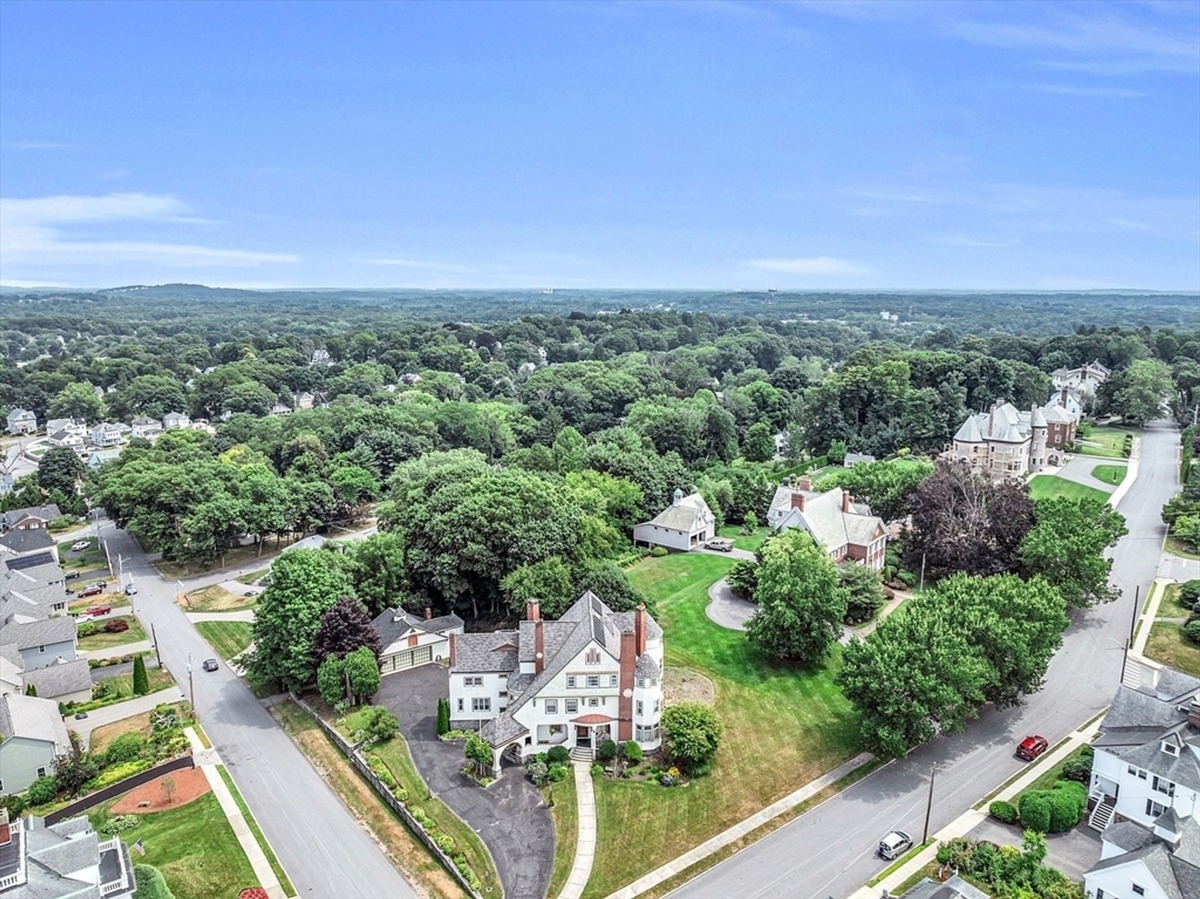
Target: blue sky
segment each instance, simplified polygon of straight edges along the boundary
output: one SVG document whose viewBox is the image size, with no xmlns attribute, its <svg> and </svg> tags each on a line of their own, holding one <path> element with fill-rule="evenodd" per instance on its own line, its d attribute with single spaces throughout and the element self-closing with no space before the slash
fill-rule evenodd
<svg viewBox="0 0 1200 899">
<path fill-rule="evenodd" d="M 231 286 L 475 287 L 1200 289 L 1200 2 L 1068 3 L 849 2 L 711 3 L 65 3 L 0 1 L 0 281 L 12 285 L 104 286 L 182 281 Z"/>
</svg>

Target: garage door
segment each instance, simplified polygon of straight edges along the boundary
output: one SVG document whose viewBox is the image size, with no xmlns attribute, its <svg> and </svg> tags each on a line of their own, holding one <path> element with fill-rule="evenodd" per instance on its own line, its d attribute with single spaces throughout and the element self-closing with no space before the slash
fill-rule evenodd
<svg viewBox="0 0 1200 899">
<path fill-rule="evenodd" d="M 428 663 L 432 661 L 432 646 L 425 646 L 414 649 L 412 653 L 411 665 L 419 665 Z"/>
</svg>

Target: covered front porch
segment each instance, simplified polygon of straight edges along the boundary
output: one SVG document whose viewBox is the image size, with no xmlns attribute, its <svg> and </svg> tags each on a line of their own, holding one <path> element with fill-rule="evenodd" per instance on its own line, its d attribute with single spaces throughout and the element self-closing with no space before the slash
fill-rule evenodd
<svg viewBox="0 0 1200 899">
<path fill-rule="evenodd" d="M 578 716 L 570 721 L 572 740 L 567 740 L 572 749 L 572 757 L 585 760 L 594 760 L 598 746 L 608 739 L 616 740 L 615 731 L 616 718 L 605 714 L 594 713 Z"/>
</svg>

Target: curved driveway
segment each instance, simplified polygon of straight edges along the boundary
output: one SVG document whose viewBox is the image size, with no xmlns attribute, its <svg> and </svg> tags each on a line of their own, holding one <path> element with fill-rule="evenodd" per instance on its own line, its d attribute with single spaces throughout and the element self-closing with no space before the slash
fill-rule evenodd
<svg viewBox="0 0 1200 899">
<path fill-rule="evenodd" d="M 692 899 L 817 897 L 849 895 L 886 865 L 873 852 L 880 836 L 896 826 L 918 837 L 922 834 L 931 765 L 938 765 L 930 834 L 944 827 L 1023 766 L 1013 755 L 1014 744 L 1028 732 L 1042 733 L 1053 744 L 1106 707 L 1119 683 L 1124 643 L 1129 634 L 1137 587 L 1143 600 L 1159 566 L 1165 530 L 1160 517 L 1161 506 L 1177 491 L 1176 463 L 1179 432 L 1164 421 L 1149 426 L 1143 435 L 1137 479 L 1118 507 L 1127 520 L 1129 533 L 1114 550 L 1113 582 L 1123 591 L 1116 603 L 1074 612 L 1063 645 L 1050 664 L 1044 688 L 1016 709 L 987 710 L 962 733 L 941 738 L 884 767 L 837 796 L 679 888 L 671 896 Z"/>
<path fill-rule="evenodd" d="M 295 886 L 298 896 L 319 899 L 352 899 L 374 897 L 413 899 L 418 895 L 396 869 L 245 684 L 224 665 L 215 672 L 202 672 L 200 662 L 214 653 L 176 604 L 178 582 L 163 579 L 131 536 L 104 520 L 100 530 L 114 559 L 118 553 L 125 559 L 125 572 L 137 578 L 136 612 L 147 633 L 156 633 L 164 664 L 178 677 L 185 696 L 190 690 L 187 671 L 190 658 L 194 666 L 195 705 L 205 730 L 222 757 L 238 787 Z M 188 588 L 229 579 L 227 573 L 189 581 Z"/>
</svg>

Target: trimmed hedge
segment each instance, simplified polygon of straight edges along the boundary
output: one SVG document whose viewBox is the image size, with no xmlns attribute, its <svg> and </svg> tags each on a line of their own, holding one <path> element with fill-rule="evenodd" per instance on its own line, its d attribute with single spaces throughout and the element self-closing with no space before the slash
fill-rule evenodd
<svg viewBox="0 0 1200 899">
<path fill-rule="evenodd" d="M 992 802 L 989 807 L 989 814 L 1004 824 L 1012 824 L 1016 823 L 1018 815 L 1017 808 L 1012 804 L 1006 801 L 1000 801 Z"/>
<path fill-rule="evenodd" d="M 1028 791 L 1020 796 L 1019 807 L 1019 817 L 1023 827 L 1042 833 L 1049 832 L 1052 802 L 1049 791 Z"/>
</svg>

